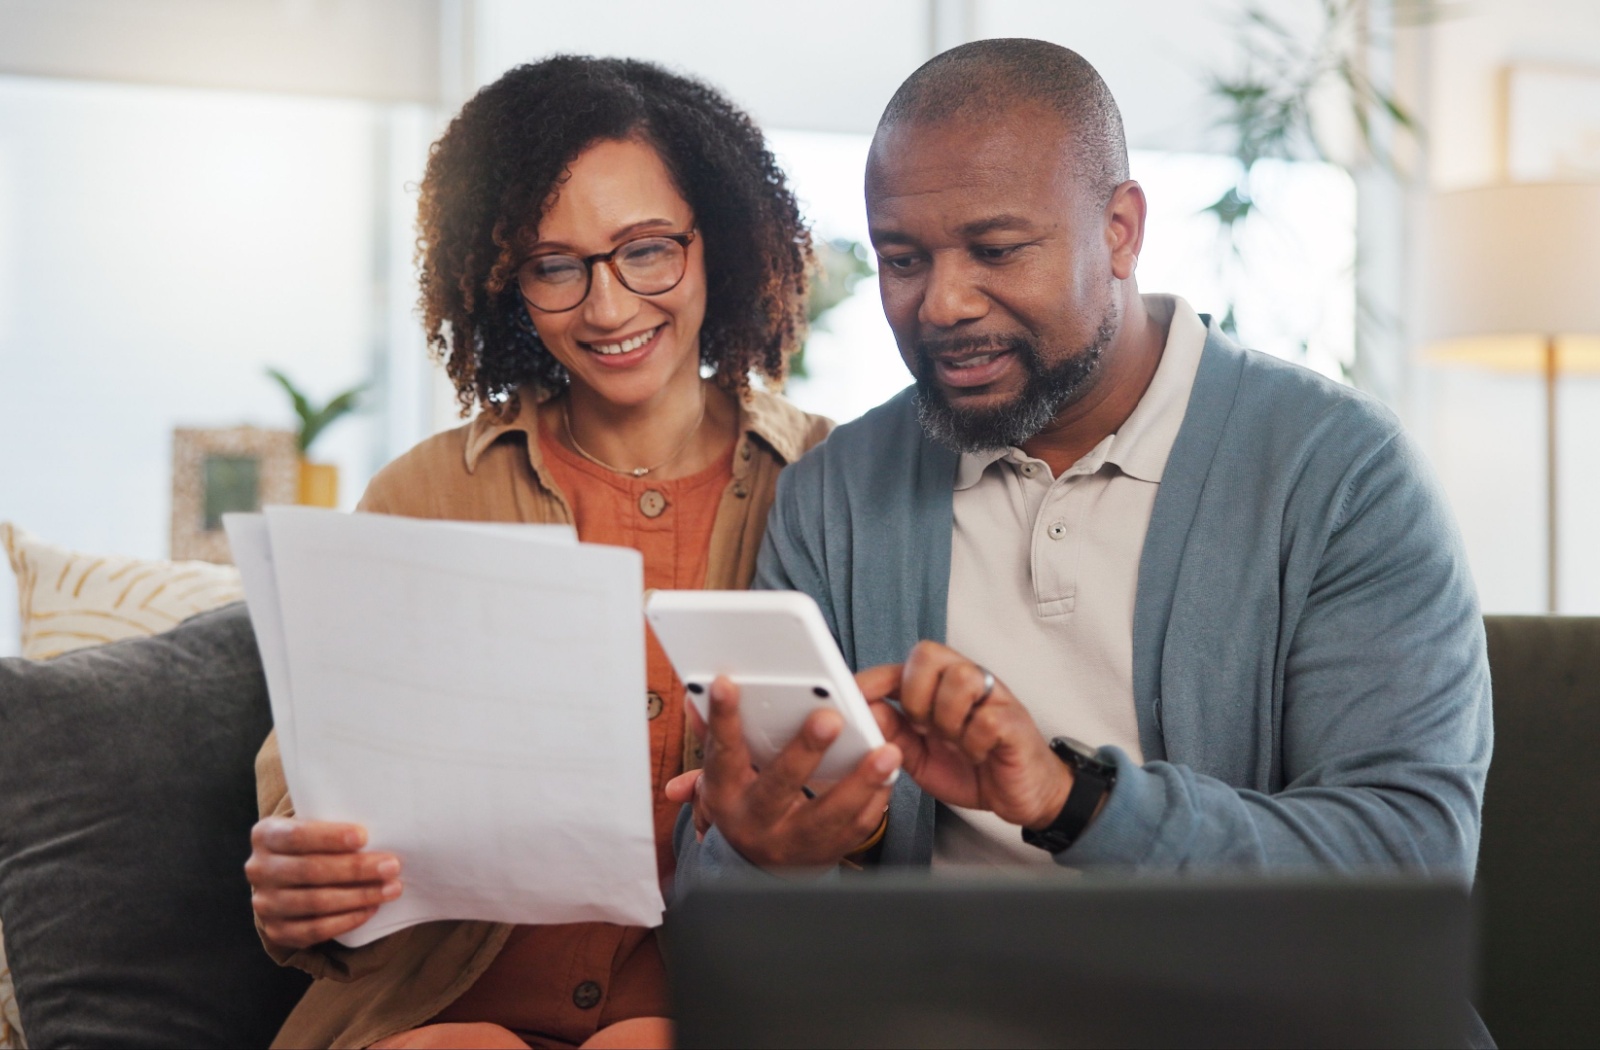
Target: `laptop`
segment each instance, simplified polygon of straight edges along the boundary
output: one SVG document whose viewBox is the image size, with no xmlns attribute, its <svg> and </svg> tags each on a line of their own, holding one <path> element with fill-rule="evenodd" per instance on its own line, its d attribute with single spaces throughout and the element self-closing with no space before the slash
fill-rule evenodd
<svg viewBox="0 0 1600 1050">
<path fill-rule="evenodd" d="M 965 1047 L 1460 1046 L 1467 1039 L 1473 954 L 1470 898 L 1461 884 L 1411 879 L 1100 879 L 1050 875 L 983 879 L 869 874 L 831 883 L 770 880 L 697 888 L 669 912 L 662 938 L 673 983 L 679 1047 Z"/>
</svg>

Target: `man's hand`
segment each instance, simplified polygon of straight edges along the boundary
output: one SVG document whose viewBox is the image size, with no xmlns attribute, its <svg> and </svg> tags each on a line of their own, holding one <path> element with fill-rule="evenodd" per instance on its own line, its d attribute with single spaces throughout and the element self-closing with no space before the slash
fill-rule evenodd
<svg viewBox="0 0 1600 1050">
<path fill-rule="evenodd" d="M 873 667 L 856 676 L 887 740 L 902 751 L 905 771 L 927 792 L 948 805 L 991 811 L 1011 823 L 1041 831 L 1061 813 L 1073 782 L 1072 772 L 1052 751 L 1022 703 L 998 679 L 985 697 L 985 670 L 946 646 L 924 640 L 914 647 L 904 664 Z M 892 697 L 900 702 L 899 710 L 884 701 Z"/>
<path fill-rule="evenodd" d="M 675 777 L 666 787 L 667 798 L 684 803 L 693 799 L 697 831 L 703 833 L 713 823 L 742 857 L 763 868 L 825 867 L 834 865 L 874 833 L 882 819 L 891 790 L 886 781 L 901 762 L 900 750 L 890 743 L 869 753 L 854 771 L 821 794 L 809 798 L 804 786 L 843 727 L 839 714 L 830 710 L 815 711 L 805 722 L 799 735 L 763 770 L 755 770 L 743 738 L 737 687 L 725 677 L 717 678 L 710 689 L 711 722 L 705 726 L 690 707 L 697 732 L 705 742 L 704 769 Z"/>
<path fill-rule="evenodd" d="M 253 851 L 244 868 L 252 889 L 252 905 L 270 942 L 286 948 L 303 949 L 348 932 L 371 918 L 381 904 L 398 898 L 402 891 L 399 859 L 390 853 L 363 851 L 368 836 L 359 825 L 270 817 L 258 822 L 251 833 Z"/>
</svg>

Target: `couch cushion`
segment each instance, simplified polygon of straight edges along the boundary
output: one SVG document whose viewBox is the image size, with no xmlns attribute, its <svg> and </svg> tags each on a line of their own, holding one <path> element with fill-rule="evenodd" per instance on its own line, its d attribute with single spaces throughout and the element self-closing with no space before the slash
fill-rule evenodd
<svg viewBox="0 0 1600 1050">
<path fill-rule="evenodd" d="M 253 758 L 270 727 L 268 699 L 252 630 L 242 603 L 194 617 L 166 634 L 71 652 L 50 662 L 0 659 L 0 908 L 24 1031 L 31 1046 L 234 1046 L 267 1044 L 306 984 L 304 976 L 271 964 L 256 937 L 243 867 L 255 814 Z"/>
<path fill-rule="evenodd" d="M 148 561 L 130 557 L 79 552 L 44 542 L 10 523 L 0 522 L 0 546 L 4 547 L 16 575 L 21 616 L 21 655 L 37 659 L 125 638 L 146 636 L 168 629 L 190 616 L 243 598 L 243 593 L 237 568 L 203 562 Z"/>
<path fill-rule="evenodd" d="M 1600 739 L 1600 617 L 1490 616 L 1485 618 L 1495 709 L 1495 751 L 1486 786 L 1476 891 L 1483 964 L 1479 1004 L 1484 1019 L 1500 1046 L 1600 1046 L 1600 844 L 1600 778 L 1594 770 Z"/>
</svg>

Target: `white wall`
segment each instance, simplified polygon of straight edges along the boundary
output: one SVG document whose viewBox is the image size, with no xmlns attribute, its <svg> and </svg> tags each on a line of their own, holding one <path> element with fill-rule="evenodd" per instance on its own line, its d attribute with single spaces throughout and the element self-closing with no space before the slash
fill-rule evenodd
<svg viewBox="0 0 1600 1050">
<path fill-rule="evenodd" d="M 279 366 L 320 398 L 371 375 L 384 302 L 375 301 L 374 229 L 381 193 L 374 180 L 384 112 L 365 103 L 0 77 L 0 514 L 45 539 L 79 549 L 155 557 L 167 556 L 172 426 L 293 425 L 287 399 L 261 374 L 267 365 Z M 379 417 L 339 423 L 314 452 L 343 467 L 345 503 L 356 498 L 380 455 Z M 0 654 L 16 647 L 15 601 L 10 572 L 0 572 Z"/>
<path fill-rule="evenodd" d="M 476 81 L 487 84 L 514 65 L 561 52 L 649 59 L 706 80 L 726 91 L 765 126 L 832 132 L 870 131 L 887 100 L 901 80 L 929 56 L 927 0 L 812 0 L 802 5 L 731 2 L 724 0 L 609 0 L 604 4 L 527 3 L 522 0 L 481 0 L 476 7 Z"/>
<path fill-rule="evenodd" d="M 646 58 L 698 75 L 725 89 L 766 127 L 869 134 L 899 82 L 935 52 L 966 38 L 1032 35 L 1076 49 L 1097 66 L 1120 102 L 1133 149 L 1196 150 L 1216 147 L 1203 87 L 1210 72 L 1230 68 L 1239 60 L 1228 17 L 1247 6 L 1247 0 L 1139 0 L 1135 3 L 1108 3 L 1098 0 L 815 0 L 799 6 L 707 0 L 609 0 L 598 18 L 596 5 L 502 0 L 479 0 L 476 9 L 474 65 L 477 83 L 487 83 L 512 66 L 560 51 Z M 1310 0 L 1264 0 L 1263 6 L 1292 25 L 1303 24 L 1318 6 Z"/>
<path fill-rule="evenodd" d="M 207 88 L 242 89 L 293 94 L 354 97 L 391 102 L 433 103 L 441 92 L 438 39 L 442 0 L 62 0 L 0 0 L 0 73 Z"/>
<path fill-rule="evenodd" d="M 1415 395 L 1408 412 L 1458 513 L 1485 609 L 1494 612 L 1543 612 L 1545 607 L 1544 436 L 1542 383 L 1538 378 L 1431 364 L 1419 356 L 1413 359 Z M 1509 63 L 1537 62 L 1588 67 L 1600 75 L 1600 4 L 1590 0 L 1478 0 L 1423 31 L 1423 46 L 1415 49 L 1421 73 L 1421 110 L 1429 131 L 1429 182 L 1435 190 L 1493 183 L 1501 173 L 1501 76 Z M 1561 610 L 1570 613 L 1600 614 L 1600 454 L 1600 378 L 1571 375 L 1563 381 L 1561 392 Z M 1410 281 L 1415 288 L 1427 277 L 1413 268 Z"/>
<path fill-rule="evenodd" d="M 1499 74 L 1508 63 L 1537 62 L 1600 69 L 1600 4 L 1592 0 L 1474 0 L 1455 17 L 1444 19 L 1430 27 L 1429 91 L 1430 163 L 1433 185 L 1444 190 L 1494 181 L 1499 172 L 1500 149 Z"/>
</svg>

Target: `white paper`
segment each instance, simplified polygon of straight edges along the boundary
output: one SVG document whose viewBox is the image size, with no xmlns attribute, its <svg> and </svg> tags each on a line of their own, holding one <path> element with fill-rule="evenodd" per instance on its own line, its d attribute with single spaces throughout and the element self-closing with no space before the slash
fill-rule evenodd
<svg viewBox="0 0 1600 1050">
<path fill-rule="evenodd" d="M 292 791 L 298 780 L 294 725 L 294 710 L 290 694 L 288 659 L 284 639 L 276 578 L 265 518 L 259 514 L 228 513 L 222 517 L 235 565 L 240 571 L 248 608 L 263 665 L 285 778 Z"/>
<path fill-rule="evenodd" d="M 224 513 L 223 521 L 236 567 L 240 570 L 249 610 L 263 665 L 285 778 L 293 796 L 297 782 L 293 703 L 290 696 L 288 661 L 276 577 L 266 519 L 259 513 Z M 578 542 L 575 530 L 570 525 L 460 522 L 449 524 L 454 528 L 527 541 L 574 545 Z M 395 517 L 394 522 L 408 522 L 424 528 L 437 528 L 441 523 Z"/>
<path fill-rule="evenodd" d="M 470 525 L 292 508 L 268 508 L 264 515 L 279 609 L 296 768 L 289 781 L 300 817 L 365 824 L 371 846 L 401 856 L 404 894 L 340 941 L 355 947 L 406 926 L 437 919 L 473 919 L 528 924 L 598 921 L 658 926 L 663 907 L 656 871 L 646 715 L 641 557 L 630 549 L 574 544 L 570 529 L 531 533 L 528 527 Z M 255 620 L 256 596 L 245 578 Z"/>
</svg>

